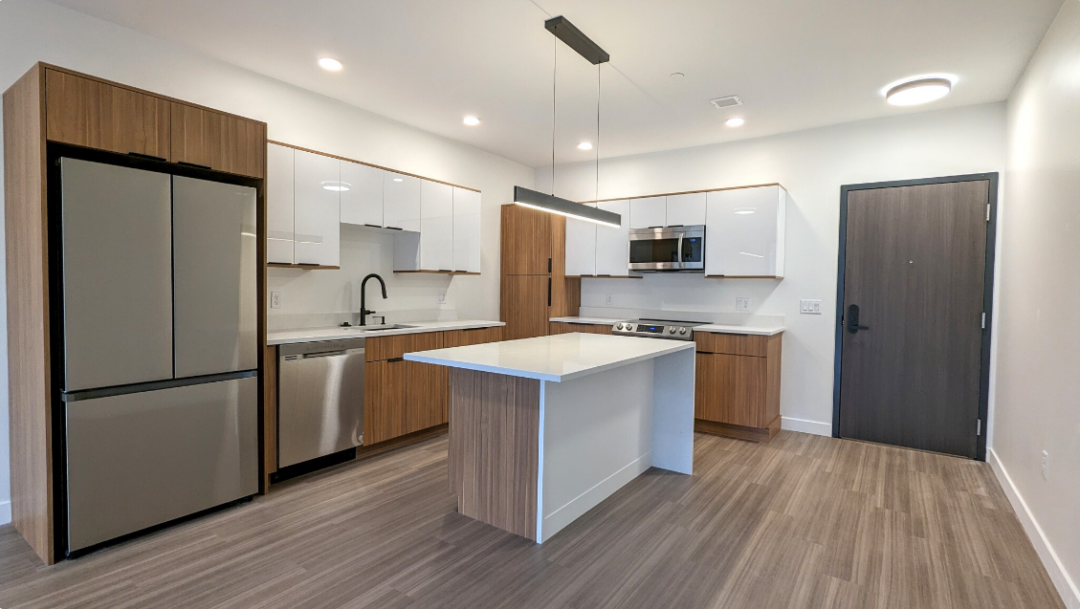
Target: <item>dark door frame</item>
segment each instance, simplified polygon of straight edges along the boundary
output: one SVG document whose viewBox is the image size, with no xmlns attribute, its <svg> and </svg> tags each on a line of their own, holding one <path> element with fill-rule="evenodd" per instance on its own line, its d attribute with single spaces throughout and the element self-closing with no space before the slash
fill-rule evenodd
<svg viewBox="0 0 1080 609">
<path fill-rule="evenodd" d="M 899 187 L 981 181 L 989 181 L 988 193 L 989 217 L 986 227 L 986 244 L 984 278 L 983 309 L 986 315 L 985 326 L 982 331 L 979 403 L 979 415 L 980 427 L 977 439 L 976 461 L 986 461 L 986 448 L 992 325 L 996 234 L 999 174 L 992 172 L 933 178 L 847 185 L 841 185 L 839 232 L 839 245 L 836 314 L 832 436 L 840 438 L 840 410 L 844 307 L 848 194 L 854 191 Z"/>
</svg>

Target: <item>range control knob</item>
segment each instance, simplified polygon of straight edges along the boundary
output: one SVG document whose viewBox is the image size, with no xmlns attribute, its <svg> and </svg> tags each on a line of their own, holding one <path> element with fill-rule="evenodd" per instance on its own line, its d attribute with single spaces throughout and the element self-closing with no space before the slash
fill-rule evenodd
<svg viewBox="0 0 1080 609">
<path fill-rule="evenodd" d="M 634 325 L 632 324 L 626 324 L 625 328 L 626 328 L 627 331 L 633 331 L 634 329 Z"/>
<path fill-rule="evenodd" d="M 684 335 L 687 333 L 687 329 L 684 327 L 683 327 L 679 329 L 679 333 L 682 335 Z"/>
<path fill-rule="evenodd" d="M 669 334 L 674 334 L 676 331 L 677 330 L 673 327 L 672 327 L 668 329 Z"/>
<path fill-rule="evenodd" d="M 616 327 L 617 330 L 622 330 L 624 326 L 622 323 L 618 323 Z"/>
</svg>

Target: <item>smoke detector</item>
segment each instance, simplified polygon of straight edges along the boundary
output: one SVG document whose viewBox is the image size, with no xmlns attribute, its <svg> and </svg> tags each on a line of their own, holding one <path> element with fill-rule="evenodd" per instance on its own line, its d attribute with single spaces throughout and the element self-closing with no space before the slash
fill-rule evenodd
<svg viewBox="0 0 1080 609">
<path fill-rule="evenodd" d="M 710 100 L 710 103 L 718 109 L 724 109 L 742 105 L 743 103 L 739 97 L 734 95 L 717 98 Z"/>
</svg>

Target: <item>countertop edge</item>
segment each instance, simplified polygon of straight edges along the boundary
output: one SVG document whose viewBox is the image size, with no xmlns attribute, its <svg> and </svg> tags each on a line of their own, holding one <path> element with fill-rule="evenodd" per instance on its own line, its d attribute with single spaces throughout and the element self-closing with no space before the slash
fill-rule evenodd
<svg viewBox="0 0 1080 609">
<path fill-rule="evenodd" d="M 344 329 L 339 333 L 330 333 L 316 336 L 279 339 L 271 338 L 276 334 L 309 332 L 329 332 L 330 328 L 315 328 L 303 330 L 286 330 L 267 333 L 267 346 L 276 346 L 284 344 L 291 344 L 339 340 L 359 338 L 366 338 L 446 331 L 500 327 L 506 326 L 505 322 L 497 321 L 465 321 L 459 324 L 452 322 L 416 322 L 418 327 L 382 331 L 370 334 Z M 431 323 L 448 324 L 432 327 L 423 327 L 423 323 Z"/>
</svg>

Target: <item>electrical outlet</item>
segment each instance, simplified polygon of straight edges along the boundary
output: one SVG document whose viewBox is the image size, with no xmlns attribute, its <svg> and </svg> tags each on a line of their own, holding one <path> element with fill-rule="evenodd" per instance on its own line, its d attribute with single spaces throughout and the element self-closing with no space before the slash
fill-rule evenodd
<svg viewBox="0 0 1080 609">
<path fill-rule="evenodd" d="M 613 305 L 613 294 L 607 294 L 605 298 L 605 304 L 609 306 Z"/>
<path fill-rule="evenodd" d="M 439 291 L 437 294 L 437 304 L 441 305 L 446 303 L 446 291 Z"/>
<path fill-rule="evenodd" d="M 1042 476 L 1044 480 L 1048 480 L 1049 472 L 1049 455 L 1047 450 L 1043 450 L 1041 460 L 1041 470 Z"/>
<path fill-rule="evenodd" d="M 750 312 L 751 299 L 748 297 L 737 297 L 736 300 L 735 310 L 738 312 Z"/>
<path fill-rule="evenodd" d="M 279 291 L 272 291 L 270 301 L 270 309 L 280 309 L 282 306 L 282 293 Z"/>
<path fill-rule="evenodd" d="M 800 314 L 809 315 L 821 315 L 822 313 L 821 306 L 822 300 L 800 299 Z"/>
</svg>

